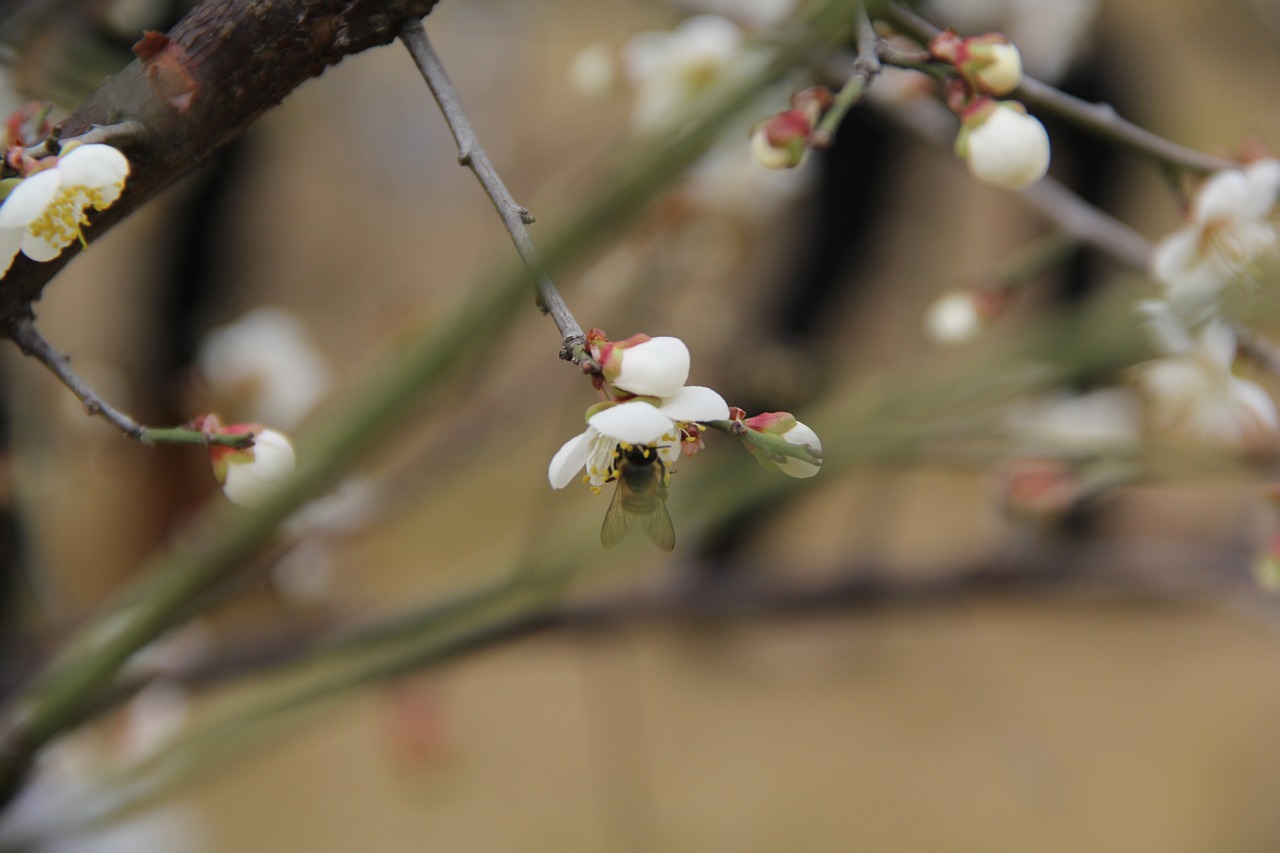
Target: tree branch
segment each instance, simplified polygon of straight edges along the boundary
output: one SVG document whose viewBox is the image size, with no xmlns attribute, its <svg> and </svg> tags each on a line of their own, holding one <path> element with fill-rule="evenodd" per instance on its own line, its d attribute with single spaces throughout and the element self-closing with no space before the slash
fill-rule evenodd
<svg viewBox="0 0 1280 853">
<path fill-rule="evenodd" d="M 420 18 L 431 11 L 437 0 L 205 0 L 165 35 L 147 34 L 133 49 L 139 58 L 114 76 L 55 130 L 59 138 L 80 137 L 111 126 L 139 124 L 146 132 L 120 145 L 131 161 L 130 179 L 121 197 L 83 229 L 86 240 L 93 240 L 211 155 L 214 151 L 241 134 L 256 119 L 301 84 L 347 56 L 393 41 L 403 21 Z M 75 243 L 54 260 L 42 264 L 21 256 L 15 259 L 0 288 L 0 330 L 8 334 L 17 323 L 32 318 L 31 306 L 48 282 L 81 250 Z"/>
<path fill-rule="evenodd" d="M 399 37 L 410 53 L 428 85 L 458 145 L 460 164 L 470 168 L 498 212 L 526 268 L 533 279 L 539 305 L 545 313 L 550 314 L 561 334 L 564 347 L 562 354 L 569 360 L 578 361 L 574 354 L 585 341 L 584 333 L 557 289 L 539 258 L 526 225 L 534 222 L 534 218 L 527 209 L 516 202 L 494 168 L 465 115 L 453 86 L 420 21 L 410 19 L 401 28 Z"/>
<path fill-rule="evenodd" d="M 250 434 L 217 435 L 198 430 L 183 428 L 147 428 L 109 404 L 88 385 L 70 366 L 70 358 L 53 347 L 39 332 L 30 320 L 18 322 L 10 331 L 10 337 L 24 354 L 42 363 L 80 400 L 87 416 L 100 416 L 119 430 L 128 438 L 146 444 L 220 445 L 241 448 L 252 446 L 254 437 Z"/>
<path fill-rule="evenodd" d="M 1180 146 L 1120 117 L 1110 105 L 1091 103 L 1074 97 L 1024 74 L 1020 86 L 1012 93 L 1013 97 L 1043 112 L 1055 115 L 1100 136 L 1170 167 L 1204 173 L 1240 167 L 1238 163 Z M 942 31 L 931 23 L 894 2 L 881 2 L 875 7 L 878 16 L 922 44 L 926 44 Z"/>
</svg>

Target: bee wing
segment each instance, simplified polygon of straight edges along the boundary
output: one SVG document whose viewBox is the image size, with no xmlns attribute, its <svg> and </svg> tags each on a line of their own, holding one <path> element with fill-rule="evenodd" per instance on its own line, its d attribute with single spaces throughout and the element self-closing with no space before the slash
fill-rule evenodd
<svg viewBox="0 0 1280 853">
<path fill-rule="evenodd" d="M 673 523 L 664 501 L 659 500 L 654 503 L 653 511 L 643 515 L 643 529 L 649 540 L 661 550 L 668 553 L 673 551 L 675 543 L 675 535 Z"/>
<path fill-rule="evenodd" d="M 633 520 L 632 514 L 623 507 L 623 484 L 619 482 L 604 519 L 600 536 L 602 544 L 606 547 L 614 547 L 621 543 L 631 531 Z"/>
</svg>

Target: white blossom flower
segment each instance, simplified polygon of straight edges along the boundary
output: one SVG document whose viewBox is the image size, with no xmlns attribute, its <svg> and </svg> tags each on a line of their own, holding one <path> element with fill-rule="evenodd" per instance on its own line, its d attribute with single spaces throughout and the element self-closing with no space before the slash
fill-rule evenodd
<svg viewBox="0 0 1280 853">
<path fill-rule="evenodd" d="M 568 81 L 573 90 L 585 96 L 596 98 L 603 97 L 613 90 L 617 76 L 614 58 L 606 46 L 596 43 L 583 48 L 571 61 L 568 70 Z"/>
<path fill-rule="evenodd" d="M 1011 438 L 1028 452 L 1061 455 L 1092 455 L 1136 449 L 1140 442 L 1140 402 L 1130 387 L 1111 387 L 1080 393 L 1061 391 L 1022 402 L 1011 409 L 1005 423 Z"/>
<path fill-rule="evenodd" d="M 1280 193 L 1280 160 L 1264 158 L 1243 168 L 1220 171 L 1204 182 L 1192 204 L 1189 223 L 1168 236 L 1157 245 L 1152 257 L 1152 275 L 1166 286 L 1166 296 L 1178 310 L 1185 312 L 1210 304 L 1229 283 L 1249 275 L 1256 261 L 1280 246 L 1276 228 L 1267 219 Z"/>
<path fill-rule="evenodd" d="M 87 222 L 86 209 L 104 210 L 119 197 L 130 169 L 128 161 L 118 149 L 104 144 L 87 144 L 77 146 L 58 158 L 56 164 L 21 181 L 0 204 L 0 275 L 6 273 L 19 251 L 33 260 L 43 262 L 53 260 L 69 245 L 81 236 L 80 226 Z"/>
<path fill-rule="evenodd" d="M 966 111 L 956 143 L 956 153 L 967 161 L 971 174 L 983 181 L 1007 188 L 1021 188 L 1037 181 L 1044 176 L 1050 161 L 1050 145 L 1047 131 L 1036 118 L 1027 114 L 1021 104 L 1011 101 L 998 102 L 982 98 Z"/>
<path fill-rule="evenodd" d="M 1139 384 L 1151 402 L 1153 420 L 1158 427 L 1184 430 L 1198 437 L 1234 443 L 1265 432 L 1275 432 L 1280 426 L 1280 417 L 1272 400 L 1261 386 L 1231 373 L 1236 351 L 1236 338 L 1229 325 L 1219 318 L 1210 319 L 1195 336 L 1179 325 L 1172 309 L 1155 302 L 1148 302 L 1138 306 L 1148 319 L 1147 332 L 1165 357 L 1139 366 Z"/>
<path fill-rule="evenodd" d="M 620 446 L 654 446 L 665 464 L 673 464 L 680 456 L 683 424 L 728 419 L 729 407 L 718 392 L 702 386 L 685 386 L 669 396 L 649 400 L 634 399 L 601 409 L 588 417 L 586 430 L 565 443 L 553 457 L 547 472 L 553 488 L 560 489 L 568 485 L 579 471 L 585 468 L 587 482 L 597 489 L 610 480 L 614 474 L 616 454 Z"/>
<path fill-rule="evenodd" d="M 645 133 L 668 129 L 676 124 L 690 104 L 727 78 L 743 57 L 744 33 L 736 23 L 722 16 L 705 14 L 690 17 L 672 31 L 643 31 L 630 38 L 623 49 L 623 66 L 636 94 L 631 123 L 636 131 Z"/>
<path fill-rule="evenodd" d="M 263 307 L 251 311 L 230 324 L 214 329 L 203 339 L 197 357 L 200 372 L 219 404 L 216 408 L 233 408 L 232 416 L 274 424 L 284 429 L 291 429 L 307 414 L 327 391 L 330 384 L 330 370 L 323 357 L 315 347 L 305 325 L 293 314 L 278 307 Z"/>
<path fill-rule="evenodd" d="M 215 475 L 228 499 L 236 505 L 247 508 L 255 508 L 265 503 L 281 484 L 292 476 L 296 466 L 295 452 L 288 438 L 281 433 L 268 429 L 254 430 L 254 443 L 252 447 L 241 449 L 219 446 L 210 446 L 210 453 Z M 223 433 L 232 433 L 237 427 L 224 428 Z"/>
<path fill-rule="evenodd" d="M 933 302 L 925 311 L 924 320 L 924 329 L 929 339 L 938 344 L 956 344 L 968 342 L 976 338 L 985 326 L 985 322 L 974 295 L 966 290 L 955 290 L 944 294 Z"/>
</svg>

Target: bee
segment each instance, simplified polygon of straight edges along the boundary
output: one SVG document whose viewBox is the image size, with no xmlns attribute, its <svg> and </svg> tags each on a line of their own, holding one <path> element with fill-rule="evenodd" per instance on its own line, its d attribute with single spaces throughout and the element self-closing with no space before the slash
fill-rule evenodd
<svg viewBox="0 0 1280 853">
<path fill-rule="evenodd" d="M 624 540 L 638 522 L 648 539 L 664 552 L 673 551 L 675 540 L 673 524 L 666 506 L 667 490 L 667 475 L 665 466 L 656 449 L 643 446 L 631 446 L 618 449 L 614 464 L 617 487 L 605 517 L 601 531 L 601 543 L 607 547 L 614 547 Z"/>
</svg>

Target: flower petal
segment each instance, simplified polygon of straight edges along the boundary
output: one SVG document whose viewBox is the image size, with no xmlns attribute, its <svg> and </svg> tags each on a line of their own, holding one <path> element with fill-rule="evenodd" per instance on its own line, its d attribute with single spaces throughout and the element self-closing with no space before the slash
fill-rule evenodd
<svg viewBox="0 0 1280 853">
<path fill-rule="evenodd" d="M 1239 215 L 1249 200 L 1249 185 L 1244 173 L 1237 169 L 1230 169 L 1216 173 L 1206 180 L 1200 189 L 1193 203 L 1193 218 L 1195 222 L 1203 224 L 1219 217 L 1231 217 Z"/>
<path fill-rule="evenodd" d="M 687 347 L 682 340 L 674 337 L 656 337 L 642 343 L 621 350 L 620 366 L 616 377 L 610 378 L 611 385 L 636 395 L 665 397 L 675 394 L 687 380 L 690 367 L 690 355 Z"/>
<path fill-rule="evenodd" d="M 1280 420 L 1274 402 L 1261 386 L 1251 381 L 1232 377 L 1229 392 L 1235 405 L 1254 417 L 1263 426 L 1272 431 L 1276 431 L 1280 426 Z"/>
<path fill-rule="evenodd" d="M 604 410 L 593 415 L 588 422 L 594 429 L 623 443 L 641 445 L 653 444 L 675 429 L 672 419 L 647 402 L 639 401 L 630 401 Z"/>
<path fill-rule="evenodd" d="M 61 177 L 56 169 L 47 169 L 24 180 L 16 186 L 0 206 L 0 230 L 14 228 L 24 228 L 42 215 L 57 193 Z"/>
<path fill-rule="evenodd" d="M 1228 372 L 1235 358 L 1237 343 L 1235 333 L 1227 323 L 1220 319 L 1214 319 L 1206 325 L 1201 334 L 1201 340 L 1204 351 L 1224 372 Z"/>
<path fill-rule="evenodd" d="M 576 474 L 586 465 L 591 447 L 591 440 L 595 431 L 589 429 L 565 442 L 552 458 L 548 470 L 548 475 L 551 486 L 556 489 L 560 489 L 572 482 Z"/>
<path fill-rule="evenodd" d="M 124 180 L 130 170 L 128 161 L 124 154 L 114 147 L 104 144 L 84 144 L 76 147 L 58 159 L 57 167 L 65 184 L 90 188 L 105 188 L 123 186 Z"/>
<path fill-rule="evenodd" d="M 1193 340 L 1169 303 L 1162 300 L 1151 299 L 1139 301 L 1135 306 L 1136 313 L 1143 319 L 1142 328 L 1153 348 L 1163 355 L 1179 355 L 1189 353 L 1194 347 Z"/>
<path fill-rule="evenodd" d="M 1274 206 L 1280 193 L 1280 160 L 1269 158 L 1253 162 L 1243 170 L 1247 184 L 1247 193 L 1240 212 L 1243 216 L 1258 219 L 1266 217 Z"/>
<path fill-rule="evenodd" d="M 662 400 L 658 411 L 673 420 L 682 422 L 724 420 L 729 417 L 729 406 L 720 394 L 709 388 L 701 386 L 688 386 L 679 389 L 676 393 Z"/>
</svg>

